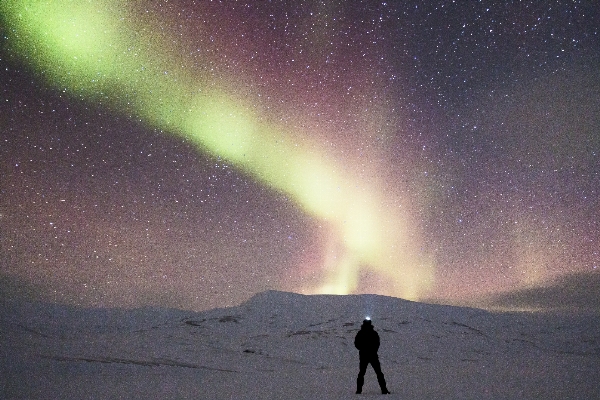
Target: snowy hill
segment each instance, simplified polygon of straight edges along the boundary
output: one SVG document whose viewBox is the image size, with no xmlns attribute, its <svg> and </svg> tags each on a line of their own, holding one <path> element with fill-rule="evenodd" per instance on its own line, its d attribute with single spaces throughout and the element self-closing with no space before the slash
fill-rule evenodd
<svg viewBox="0 0 600 400">
<path fill-rule="evenodd" d="M 364 316 L 369 315 L 381 337 L 380 360 L 393 399 L 467 399 L 600 398 L 600 318 L 593 316 L 538 314 L 495 314 L 476 309 L 425 304 L 376 295 L 336 296 L 310 296 L 270 291 L 255 296 L 240 306 L 199 312 L 145 308 L 133 310 L 81 309 L 57 305 L 3 301 L 0 316 L 0 399 L 57 399 L 168 399 L 342 399 L 381 396 L 373 370 L 369 366 L 362 395 L 354 395 L 359 356 L 352 342 Z"/>
</svg>

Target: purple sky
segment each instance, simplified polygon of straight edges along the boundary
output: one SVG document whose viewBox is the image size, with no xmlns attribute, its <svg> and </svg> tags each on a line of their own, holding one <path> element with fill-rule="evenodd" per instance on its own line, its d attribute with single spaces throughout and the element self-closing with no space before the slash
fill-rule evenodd
<svg viewBox="0 0 600 400">
<path fill-rule="evenodd" d="M 168 2 L 139 2 L 131 13 L 139 17 L 135 29 L 150 36 L 175 38 L 171 52 L 181 53 L 182 69 L 206 85 L 227 83 L 236 93 L 262 110 L 261 118 L 289 128 L 300 142 L 310 140 L 335 160 L 335 166 L 362 181 L 377 176 L 376 191 L 387 204 L 397 204 L 410 230 L 410 254 L 428 261 L 434 267 L 431 282 L 418 296 L 452 301 L 535 287 L 561 276 L 596 271 L 600 261 L 600 6 L 579 2 L 497 4 L 493 2 L 346 2 L 342 5 L 325 2 Z M 14 49 L 17 32 L 3 28 L 0 55 L 0 275 L 30 288 L 42 298 L 82 305 L 107 306 L 162 305 L 196 309 L 233 305 L 265 289 L 304 291 L 322 282 L 329 257 L 335 257 L 336 234 L 327 221 L 309 214 L 288 195 L 270 187 L 233 165 L 114 106 L 114 102 L 86 99 L 49 84 L 45 76 Z M 353 292 L 395 294 L 388 284 L 389 276 L 365 265 Z"/>
</svg>

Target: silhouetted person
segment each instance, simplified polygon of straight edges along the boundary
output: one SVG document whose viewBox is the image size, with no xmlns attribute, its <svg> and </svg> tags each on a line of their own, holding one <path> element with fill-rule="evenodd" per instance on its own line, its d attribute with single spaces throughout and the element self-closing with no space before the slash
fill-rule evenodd
<svg viewBox="0 0 600 400">
<path fill-rule="evenodd" d="M 360 330 L 357 334 L 354 341 L 355 347 L 359 350 L 360 364 L 360 368 L 357 380 L 357 394 L 361 393 L 364 382 L 364 378 L 368 364 L 371 364 L 377 376 L 377 379 L 383 395 L 391 393 L 387 389 L 383 373 L 382 373 L 377 353 L 380 345 L 380 341 L 378 333 L 374 329 L 370 319 L 365 319 Z"/>
</svg>

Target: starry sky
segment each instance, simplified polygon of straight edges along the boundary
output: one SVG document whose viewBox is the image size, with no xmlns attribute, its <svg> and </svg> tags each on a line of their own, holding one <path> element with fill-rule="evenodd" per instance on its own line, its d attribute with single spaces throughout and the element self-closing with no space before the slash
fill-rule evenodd
<svg viewBox="0 0 600 400">
<path fill-rule="evenodd" d="M 308 293 L 376 293 L 412 299 L 457 302 L 540 287 L 564 278 L 597 276 L 600 255 L 600 5 L 590 1 L 429 1 L 345 1 L 154 1 L 34 2 L 7 0 L 0 7 L 0 278 L 5 296 L 20 295 L 76 305 L 102 307 L 167 306 L 198 310 L 237 304 L 258 292 L 271 289 Z"/>
</svg>

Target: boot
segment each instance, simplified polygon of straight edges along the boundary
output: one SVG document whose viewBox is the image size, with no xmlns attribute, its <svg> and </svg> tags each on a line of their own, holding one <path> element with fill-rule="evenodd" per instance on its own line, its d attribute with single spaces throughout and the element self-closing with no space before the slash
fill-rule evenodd
<svg viewBox="0 0 600 400">
<path fill-rule="evenodd" d="M 362 380 L 361 377 L 357 378 L 357 387 L 356 394 L 361 394 L 362 392 L 362 388 L 364 381 L 364 377 Z"/>
<path fill-rule="evenodd" d="M 382 374 L 378 376 L 378 382 L 380 386 L 382 394 L 390 394 L 390 393 L 387 388 L 384 376 L 383 374 Z"/>
</svg>

